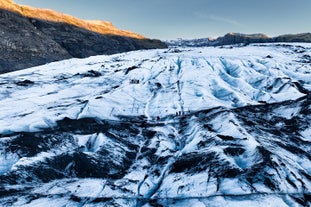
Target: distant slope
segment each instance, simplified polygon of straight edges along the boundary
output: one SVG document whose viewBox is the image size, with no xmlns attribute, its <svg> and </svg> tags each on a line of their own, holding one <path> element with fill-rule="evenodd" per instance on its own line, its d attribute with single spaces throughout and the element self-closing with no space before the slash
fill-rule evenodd
<svg viewBox="0 0 311 207">
<path fill-rule="evenodd" d="M 148 39 L 138 34 L 118 29 L 109 22 L 99 21 L 91 21 L 81 20 L 72 16 L 45 9 L 38 9 L 26 6 L 21 6 L 10 0 L 2 0 L 0 3 L 0 30 L 1 34 L 0 47 L 0 73 L 8 72 L 50 62 L 74 57 L 81 58 L 101 54 L 112 54 L 122 52 L 142 49 L 159 48 L 166 48 L 165 44 L 158 40 L 154 40 Z"/>
<path fill-rule="evenodd" d="M 216 43 L 217 41 L 219 45 L 226 45 L 244 43 L 260 43 L 269 42 L 270 38 L 267 35 L 263 34 L 249 34 L 233 33 L 229 33 L 224 36 L 225 37 L 220 37 L 216 39 Z"/>
<path fill-rule="evenodd" d="M 285 42 L 289 43 L 294 42 L 301 42 L 310 43 L 311 41 L 311 33 L 291 34 L 278 36 L 276 37 L 270 37 L 264 34 L 249 34 L 233 33 L 229 33 L 221 37 L 219 37 L 215 39 L 209 38 L 205 38 L 189 40 L 182 40 L 184 39 L 174 40 L 166 43 L 170 46 L 177 46 L 175 47 L 184 46 L 196 47 L 209 46 L 218 46 L 238 44 L 262 43 L 268 43 Z"/>
<path fill-rule="evenodd" d="M 303 33 L 299 34 L 292 34 L 282 35 L 274 38 L 274 41 L 277 42 L 311 42 L 311 33 Z"/>
</svg>

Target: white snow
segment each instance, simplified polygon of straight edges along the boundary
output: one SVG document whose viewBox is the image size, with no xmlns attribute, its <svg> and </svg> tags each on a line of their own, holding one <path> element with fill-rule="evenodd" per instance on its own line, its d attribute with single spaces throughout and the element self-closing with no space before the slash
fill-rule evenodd
<svg viewBox="0 0 311 207">
<path fill-rule="evenodd" d="M 44 195 L 52 195 L 65 194 L 69 192 L 71 194 L 76 196 L 85 197 L 96 197 L 103 196 L 103 192 L 107 181 L 103 179 L 93 179 L 89 178 L 87 179 L 83 179 L 67 180 L 65 179 L 52 182 L 43 185 L 34 190 L 33 193 L 38 193 Z"/>
<path fill-rule="evenodd" d="M 1 175 L 11 170 L 12 166 L 18 161 L 18 158 L 16 154 L 6 154 L 1 152 L 0 157 L 0 175 Z"/>
<path fill-rule="evenodd" d="M 41 152 L 43 153 L 39 153 L 37 156 L 33 157 L 23 157 L 18 160 L 18 162 L 17 162 L 13 165 L 11 170 L 16 170 L 21 166 L 25 166 L 41 162 L 50 157 L 55 156 L 55 154 L 50 152 Z"/>
<path fill-rule="evenodd" d="M 265 195 L 256 197 L 252 200 L 234 200 L 229 198 L 227 199 L 223 197 L 219 196 L 216 197 L 208 200 L 205 202 L 206 206 L 211 207 L 225 207 L 223 206 L 230 207 L 237 207 L 235 206 L 244 207 L 256 206 L 283 207 L 288 207 L 288 205 L 283 201 L 281 197 L 271 196 L 267 195 L 267 196 L 266 197 Z"/>
<path fill-rule="evenodd" d="M 302 136 L 303 136 L 306 141 L 311 141 L 311 125 L 310 128 L 305 129 L 305 130 L 300 132 Z"/>
</svg>

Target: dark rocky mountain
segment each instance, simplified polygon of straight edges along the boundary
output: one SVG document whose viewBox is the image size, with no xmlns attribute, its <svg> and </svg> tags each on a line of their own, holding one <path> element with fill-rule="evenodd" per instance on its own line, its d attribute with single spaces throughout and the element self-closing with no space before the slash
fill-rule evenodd
<svg viewBox="0 0 311 207">
<path fill-rule="evenodd" d="M 270 39 L 267 35 L 263 34 L 249 34 L 233 33 L 229 33 L 222 37 L 220 37 L 215 40 L 218 43 L 215 45 L 228 45 L 232 44 L 249 43 L 262 43 L 269 42 L 269 38 Z"/>
<path fill-rule="evenodd" d="M 219 37 L 215 39 L 211 38 L 205 38 L 189 40 L 185 40 L 181 39 L 177 40 L 169 41 L 166 43 L 170 46 L 184 46 L 191 47 L 214 46 L 219 46 L 239 44 L 262 43 L 268 43 L 285 42 L 289 43 L 294 42 L 301 42 L 310 43 L 311 41 L 311 33 L 293 34 L 277 36 L 278 37 L 270 37 L 264 34 L 249 34 L 233 33 L 229 33 L 221 37 Z"/>
<path fill-rule="evenodd" d="M 82 58 L 102 54 L 111 54 L 135 50 L 157 48 L 166 48 L 165 44 L 158 40 L 152 40 L 131 32 L 120 30 L 116 28 L 109 22 L 93 21 L 87 21 L 78 19 L 71 16 L 44 9 L 36 9 L 31 7 L 18 5 L 10 0 L 1 0 L 0 5 L 0 32 L 1 36 L 0 43 L 0 73 L 8 72 L 43 64 L 54 61 L 72 58 Z"/>
<path fill-rule="evenodd" d="M 292 34 L 282 35 L 274 38 L 272 39 L 276 42 L 311 42 L 311 33 L 303 33 L 299 34 Z"/>
</svg>

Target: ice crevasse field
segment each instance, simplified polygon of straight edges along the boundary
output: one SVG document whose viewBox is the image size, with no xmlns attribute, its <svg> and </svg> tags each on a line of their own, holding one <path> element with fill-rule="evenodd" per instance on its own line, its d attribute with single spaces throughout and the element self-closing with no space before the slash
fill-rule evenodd
<svg viewBox="0 0 311 207">
<path fill-rule="evenodd" d="M 10 206 L 44 206 L 52 203 L 56 206 L 101 206 L 223 206 L 310 206 L 311 145 L 310 102 L 311 80 L 311 44 L 294 43 L 290 44 L 262 44 L 258 45 L 190 48 L 176 48 L 130 52 L 107 56 L 96 56 L 84 59 L 71 59 L 6 74 L 0 75 L 0 195 L 0 204 Z"/>
</svg>

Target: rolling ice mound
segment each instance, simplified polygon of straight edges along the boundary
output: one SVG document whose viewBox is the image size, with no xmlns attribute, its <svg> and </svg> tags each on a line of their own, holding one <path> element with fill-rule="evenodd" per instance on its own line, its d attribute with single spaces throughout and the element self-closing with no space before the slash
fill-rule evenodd
<svg viewBox="0 0 311 207">
<path fill-rule="evenodd" d="M 12 132 L 35 131 L 55 125 L 56 121 L 65 118 L 78 119 L 86 117 L 96 117 L 100 119 L 118 120 L 123 116 L 143 116 L 150 120 L 158 117 L 164 119 L 177 113 L 183 114 L 193 111 L 208 109 L 220 106 L 232 108 L 263 103 L 273 103 L 288 100 L 294 100 L 307 94 L 311 87 L 310 64 L 304 64 L 302 58 L 309 57 L 310 51 L 309 44 L 305 47 L 292 45 L 286 47 L 274 45 L 266 45 L 262 46 L 252 46 L 232 49 L 226 48 L 202 48 L 187 50 L 156 50 L 126 53 L 110 56 L 97 56 L 82 60 L 74 59 L 50 64 L 0 76 L 0 95 L 1 99 L 0 104 L 1 109 L 0 118 L 0 134 L 6 134 Z M 295 50 L 304 50 L 296 54 Z"/>
<path fill-rule="evenodd" d="M 84 59 L 73 59 L 45 65 L 0 76 L 0 205 L 7 206 L 136 206 L 140 207 L 161 206 L 218 206 L 285 206 L 310 206 L 311 190 L 311 110 L 310 106 L 311 76 L 311 44 L 264 44 L 241 47 L 201 48 L 180 48 L 131 52 L 108 56 L 97 56 Z"/>
</svg>

